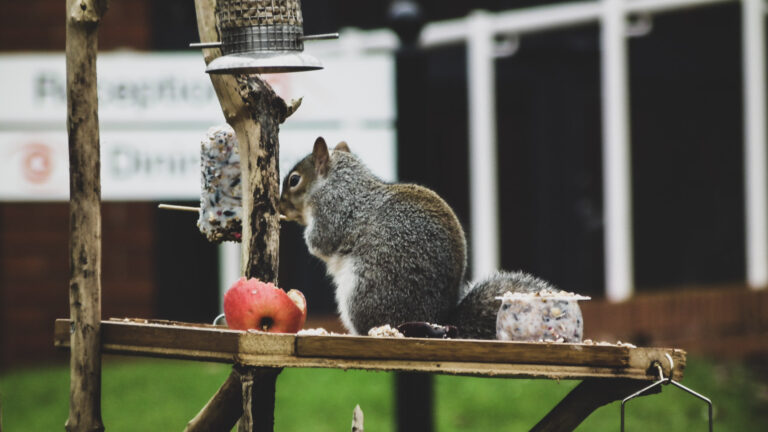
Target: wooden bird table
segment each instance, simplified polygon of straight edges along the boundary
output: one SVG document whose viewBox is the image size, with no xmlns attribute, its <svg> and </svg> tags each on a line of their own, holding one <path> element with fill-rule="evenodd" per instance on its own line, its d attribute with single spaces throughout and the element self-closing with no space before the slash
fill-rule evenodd
<svg viewBox="0 0 768 432">
<path fill-rule="evenodd" d="M 230 363 L 235 364 L 248 391 L 254 391 L 254 400 L 269 401 L 274 407 L 274 384 L 253 389 L 253 374 L 277 375 L 285 367 L 350 369 L 431 373 L 489 377 L 563 379 L 580 379 L 584 381 L 532 430 L 571 430 L 599 406 L 625 397 L 657 377 L 656 363 L 662 366 L 664 376 L 680 380 L 685 366 L 685 352 L 679 349 L 630 347 L 626 346 L 554 343 L 529 343 L 475 340 L 452 340 L 409 338 L 384 338 L 342 335 L 322 336 L 247 332 L 209 325 L 135 319 L 114 319 L 101 322 L 102 352 Z M 55 323 L 55 346 L 67 348 L 70 343 L 70 320 L 60 319 Z M 230 403 L 240 405 L 238 398 Z"/>
<path fill-rule="evenodd" d="M 658 364 L 666 377 L 681 379 L 686 356 L 682 350 L 575 344 L 521 343 L 493 341 L 376 338 L 349 336 L 305 336 L 243 332 L 208 325 L 128 319 L 101 321 L 100 158 L 96 82 L 97 27 L 107 8 L 107 0 L 67 0 L 67 86 L 70 169 L 70 318 L 55 321 L 55 346 L 71 349 L 70 415 L 65 428 L 70 431 L 104 431 L 100 413 L 101 379 L 101 352 L 233 363 L 233 372 L 211 400 L 187 426 L 187 432 L 229 430 L 241 416 L 239 431 L 272 431 L 274 420 L 274 391 L 278 374 L 285 367 L 332 368 L 519 378 L 576 379 L 584 380 L 532 429 L 538 431 L 570 431 L 598 407 L 638 391 L 657 376 Z M 210 75 L 225 118 L 237 134 L 241 161 L 243 196 L 242 275 L 277 283 L 279 232 L 278 126 L 298 108 L 300 101 L 287 104 L 257 75 Z M 195 0 L 201 43 L 220 41 L 214 14 L 216 0 Z M 206 64 L 222 54 L 217 47 L 202 50 Z"/>
</svg>

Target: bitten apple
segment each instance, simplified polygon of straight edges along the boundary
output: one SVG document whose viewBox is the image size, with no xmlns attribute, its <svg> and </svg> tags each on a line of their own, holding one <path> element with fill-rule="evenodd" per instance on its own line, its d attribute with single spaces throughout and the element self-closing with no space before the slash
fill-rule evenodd
<svg viewBox="0 0 768 432">
<path fill-rule="evenodd" d="M 247 279 L 243 276 L 231 286 L 224 296 L 224 311 L 227 323 L 230 328 L 241 330 L 254 329 L 267 332 L 282 333 L 295 333 L 303 327 L 307 313 L 306 301 L 304 296 L 299 290 L 291 290 L 286 292 L 271 283 L 264 283 L 255 278 Z"/>
</svg>

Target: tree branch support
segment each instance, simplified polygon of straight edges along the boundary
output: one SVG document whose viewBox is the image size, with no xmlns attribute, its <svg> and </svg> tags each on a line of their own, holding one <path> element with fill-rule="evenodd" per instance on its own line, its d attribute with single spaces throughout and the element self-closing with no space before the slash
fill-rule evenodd
<svg viewBox="0 0 768 432">
<path fill-rule="evenodd" d="M 279 125 L 299 107 L 301 100 L 294 101 L 289 105 L 275 93 L 267 83 L 255 75 L 212 75 L 210 77 L 226 120 L 233 128 L 238 139 L 241 164 L 243 220 L 242 246 L 242 270 L 245 277 L 256 277 L 265 282 L 278 283 L 278 259 L 280 226 L 278 204 L 279 197 L 278 140 Z M 188 425 L 187 431 L 213 430 L 202 426 L 207 424 L 232 425 L 243 414 L 238 431 L 271 431 L 274 418 L 274 386 L 280 369 L 246 368 L 235 366 L 229 378 L 204 408 Z M 214 15 L 216 0 L 195 0 L 200 42 L 215 42 L 220 40 Z M 222 54 L 218 47 L 202 50 L 206 64 Z M 244 402 L 239 410 L 223 407 L 224 402 L 228 403 L 238 398 Z M 233 383 L 239 380 L 243 389 L 238 389 Z"/>
<path fill-rule="evenodd" d="M 621 400 L 648 385 L 648 381 L 625 379 L 593 379 L 585 379 L 573 389 L 569 394 L 532 428 L 530 432 L 565 432 L 573 430 L 598 408 L 614 401 Z M 659 386 L 647 394 L 651 394 L 660 392 Z"/>
<path fill-rule="evenodd" d="M 65 426 L 67 431 L 103 431 L 100 401 L 101 393 L 101 361 L 100 332 L 101 310 L 101 224 L 100 201 L 100 155 L 96 63 L 98 43 L 98 26 L 107 9 L 107 0 L 66 0 L 66 15 L 67 126 L 69 147 L 70 185 L 70 270 L 69 295 L 71 326 L 70 383 L 70 399 L 69 416 Z"/>
</svg>

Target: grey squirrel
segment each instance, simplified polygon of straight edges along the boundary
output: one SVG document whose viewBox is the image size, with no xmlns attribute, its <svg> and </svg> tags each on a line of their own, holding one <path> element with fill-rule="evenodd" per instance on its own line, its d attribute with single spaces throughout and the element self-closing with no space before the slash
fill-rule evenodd
<svg viewBox="0 0 768 432">
<path fill-rule="evenodd" d="M 304 237 L 310 253 L 324 261 L 336 287 L 335 295 L 342 322 L 354 334 L 366 334 L 370 328 L 386 324 L 396 326 L 405 322 L 416 321 L 456 325 L 462 338 L 494 339 L 496 334 L 496 316 L 500 303 L 496 298 L 507 291 L 530 292 L 553 288 L 546 282 L 521 272 L 513 273 L 501 272 L 467 290 L 463 282 L 466 265 L 466 244 L 463 229 L 449 205 L 434 192 L 424 187 L 411 184 L 388 184 L 377 178 L 349 149 L 343 141 L 330 152 L 323 138 L 317 138 L 312 153 L 296 164 L 285 177 L 279 204 L 280 211 L 287 219 L 305 226 Z"/>
</svg>

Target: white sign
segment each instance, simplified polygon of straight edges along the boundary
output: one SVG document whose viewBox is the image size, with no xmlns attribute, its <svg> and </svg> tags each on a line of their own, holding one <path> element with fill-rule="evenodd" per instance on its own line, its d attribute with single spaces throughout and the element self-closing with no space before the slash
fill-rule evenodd
<svg viewBox="0 0 768 432">
<path fill-rule="evenodd" d="M 197 200 L 200 194 L 200 140 L 204 134 L 186 131 L 106 131 L 101 134 L 101 181 L 103 198 L 107 200 Z M 61 132 L 3 132 L 0 136 L 0 200 L 12 201 L 67 200 L 69 191 L 68 152 L 66 133 Z M 352 150 L 379 176 L 388 181 L 395 180 L 395 155 L 393 151 L 394 132 L 390 130 L 377 130 L 353 129 L 344 131 L 327 129 L 281 131 L 280 171 L 283 177 L 297 161 L 309 153 L 317 136 L 324 136 L 330 144 L 347 139 Z"/>
<path fill-rule="evenodd" d="M 99 112 L 101 137 L 102 195 L 105 200 L 189 200 L 198 198 L 200 189 L 199 166 L 200 141 L 210 126 L 224 124 L 224 119 L 199 52 L 183 53 L 106 53 L 98 56 Z M 348 51 L 337 43 L 325 42 L 313 54 L 322 59 L 326 69 L 321 71 L 265 76 L 277 93 L 287 100 L 303 97 L 302 107 L 280 127 L 280 168 L 282 176 L 296 162 L 310 151 L 316 136 L 323 136 L 330 145 L 343 140 L 383 179 L 391 181 L 396 178 L 394 119 L 394 66 L 390 54 L 363 55 L 359 50 Z M 68 155 L 65 125 L 66 115 L 65 59 L 63 54 L 23 54 L 19 55 L 0 55 L 0 164 L 0 201 L 68 200 Z"/>
<path fill-rule="evenodd" d="M 123 126 L 129 123 L 152 122 L 197 122 L 224 121 L 214 90 L 207 76 L 203 72 L 204 64 L 199 53 L 171 54 L 141 53 L 106 53 L 99 55 L 97 61 L 99 101 L 99 116 L 102 129 Z M 66 85 L 65 58 L 63 54 L 0 55 L 0 94 L 4 100 L 14 102 L 0 104 L 0 122 L 8 127 L 29 127 L 35 124 L 51 124 L 64 127 L 66 119 Z"/>
<path fill-rule="evenodd" d="M 143 132 L 112 131 L 103 133 L 101 137 L 101 180 L 103 195 L 111 200 L 167 199 L 188 199 L 198 197 L 200 188 L 199 134 L 188 132 L 156 131 Z M 0 136 L 0 155 L 4 171 L 0 174 L 2 182 L 14 186 L 0 185 L 3 199 L 18 201 L 67 199 L 69 181 L 67 135 L 60 132 L 2 132 Z"/>
</svg>

